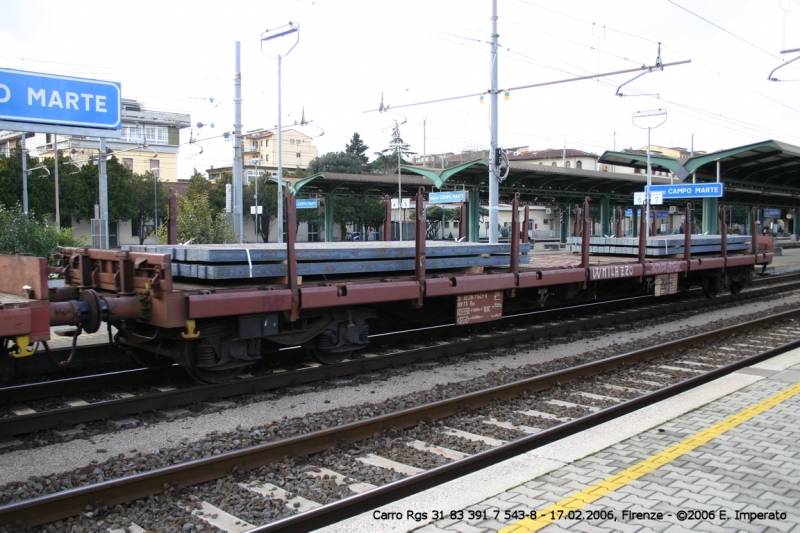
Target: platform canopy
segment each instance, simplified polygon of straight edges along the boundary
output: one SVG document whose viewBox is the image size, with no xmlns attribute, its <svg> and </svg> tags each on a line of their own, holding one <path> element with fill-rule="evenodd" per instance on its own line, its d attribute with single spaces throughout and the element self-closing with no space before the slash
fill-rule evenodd
<svg viewBox="0 0 800 533">
<path fill-rule="evenodd" d="M 650 156 L 654 171 L 669 171 L 682 181 L 712 182 L 717 180 L 717 162 L 719 162 L 719 180 L 726 184 L 725 203 L 738 203 L 755 205 L 766 204 L 776 207 L 800 208 L 800 147 L 773 140 L 761 142 L 711 153 L 677 159 Z M 607 151 L 600 158 L 600 163 L 646 169 L 646 152 L 617 152 Z"/>
<path fill-rule="evenodd" d="M 580 201 L 587 196 L 594 197 L 607 197 L 613 202 L 631 206 L 634 192 L 643 191 L 646 183 L 646 174 L 617 173 L 575 168 L 569 168 L 516 161 L 512 161 L 508 176 L 500 184 L 500 201 L 508 204 L 519 191 L 522 203 L 543 205 L 573 203 Z M 478 189 L 483 197 L 488 196 L 488 166 L 486 160 L 479 159 L 446 169 L 432 169 L 403 165 L 403 171 L 416 173 L 426 177 L 435 184 L 437 188 L 445 190 Z M 653 177 L 653 184 L 666 185 L 671 183 L 670 178 Z"/>
<path fill-rule="evenodd" d="M 386 195 L 396 197 L 398 193 L 398 174 L 349 174 L 343 173 L 321 172 L 300 180 L 293 185 L 291 190 L 295 196 L 300 197 L 312 196 L 316 194 L 328 196 L 355 196 L 382 197 Z M 415 196 L 420 186 L 428 192 L 432 189 L 433 183 L 423 177 L 415 175 L 402 174 L 400 180 L 403 197 Z"/>
</svg>

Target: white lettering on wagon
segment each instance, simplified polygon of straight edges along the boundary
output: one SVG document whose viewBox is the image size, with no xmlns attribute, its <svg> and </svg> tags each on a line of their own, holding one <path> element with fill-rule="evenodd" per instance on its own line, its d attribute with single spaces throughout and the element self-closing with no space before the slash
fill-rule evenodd
<svg viewBox="0 0 800 533">
<path fill-rule="evenodd" d="M 684 262 L 672 261 L 665 262 L 649 263 L 647 266 L 647 275 L 658 274 L 665 274 L 681 272 L 685 264 Z"/>
<path fill-rule="evenodd" d="M 592 280 L 621 278 L 633 276 L 633 265 L 610 265 L 608 266 L 602 266 L 590 267 L 590 276 Z"/>
</svg>

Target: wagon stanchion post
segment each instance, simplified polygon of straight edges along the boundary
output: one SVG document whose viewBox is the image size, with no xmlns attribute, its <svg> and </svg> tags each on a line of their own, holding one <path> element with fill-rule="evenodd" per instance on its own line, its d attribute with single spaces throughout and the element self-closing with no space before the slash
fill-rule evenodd
<svg viewBox="0 0 800 533">
<path fill-rule="evenodd" d="M 590 198 L 586 197 L 584 201 L 582 225 L 581 254 L 581 263 L 582 267 L 586 272 L 588 277 L 590 243 L 590 236 L 591 232 L 590 228 L 589 207 Z M 584 288 L 586 288 L 586 281 L 583 282 Z"/>
<path fill-rule="evenodd" d="M 422 307 L 425 294 L 426 254 L 426 220 L 424 200 L 424 188 L 420 187 L 416 195 L 415 240 L 415 279 L 419 286 L 419 294 L 418 301 L 415 305 L 417 308 Z"/>
<path fill-rule="evenodd" d="M 528 229 L 530 224 L 530 220 L 529 205 L 524 206 L 524 215 L 521 234 L 521 243 L 528 243 L 529 241 Z"/>
<path fill-rule="evenodd" d="M 691 245 L 692 223 L 693 216 L 692 209 L 692 203 L 688 202 L 686 206 L 684 218 L 684 256 L 687 266 L 686 275 L 688 276 L 691 266 Z"/>
<path fill-rule="evenodd" d="M 177 202 L 176 193 L 174 188 L 170 188 L 170 195 L 168 207 L 168 217 L 169 215 L 167 235 L 168 233 L 168 245 L 177 245 Z"/>
<path fill-rule="evenodd" d="M 515 287 L 519 286 L 519 260 L 520 238 L 519 213 L 519 194 L 517 191 L 512 202 L 511 219 L 511 225 L 509 233 L 510 241 L 510 266 L 515 282 Z M 510 293 L 512 297 L 515 295 L 515 289 L 511 289 Z"/>
<path fill-rule="evenodd" d="M 391 222 L 392 213 L 391 202 L 391 198 L 388 194 L 384 196 L 385 208 L 385 217 L 383 227 L 383 241 L 392 241 Z"/>
<path fill-rule="evenodd" d="M 295 249 L 297 224 L 296 223 L 296 204 L 295 199 L 288 187 L 284 187 L 284 195 L 286 202 L 286 210 L 287 236 L 286 240 L 287 250 L 287 282 L 291 292 L 291 309 L 289 313 L 289 320 L 293 322 L 297 319 L 299 311 L 299 292 L 297 276 L 297 262 Z"/>
</svg>

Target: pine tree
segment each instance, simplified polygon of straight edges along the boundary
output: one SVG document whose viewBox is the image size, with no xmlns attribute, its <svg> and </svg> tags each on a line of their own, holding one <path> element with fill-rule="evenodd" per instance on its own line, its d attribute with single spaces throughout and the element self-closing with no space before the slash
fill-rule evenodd
<svg viewBox="0 0 800 533">
<path fill-rule="evenodd" d="M 361 160 L 363 169 L 366 169 L 368 165 L 368 157 L 364 154 L 369 148 L 369 146 L 365 145 L 357 132 L 355 132 L 346 148 L 345 152 L 354 154 Z"/>
</svg>

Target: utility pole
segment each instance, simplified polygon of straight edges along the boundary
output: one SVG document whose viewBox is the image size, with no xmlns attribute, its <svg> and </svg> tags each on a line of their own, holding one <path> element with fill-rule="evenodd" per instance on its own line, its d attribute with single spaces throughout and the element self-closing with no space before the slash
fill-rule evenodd
<svg viewBox="0 0 800 533">
<path fill-rule="evenodd" d="M 108 220 L 109 213 L 108 200 L 108 185 L 106 161 L 106 139 L 101 137 L 100 140 L 100 152 L 98 160 L 99 183 L 100 219 L 99 223 L 100 225 L 100 247 L 103 249 L 109 249 Z"/>
<path fill-rule="evenodd" d="M 283 55 L 287 55 L 292 51 L 299 41 L 299 23 L 289 22 L 288 24 L 272 30 L 267 30 L 262 33 L 261 41 L 262 51 L 264 42 L 294 33 L 298 34 L 295 42 L 285 54 L 277 53 L 278 71 L 278 122 L 277 127 L 278 171 L 278 203 L 277 208 L 278 230 L 278 242 L 283 243 L 283 187 L 282 164 L 282 154 L 283 150 L 282 139 L 281 91 L 281 64 Z M 289 29 L 283 30 L 287 25 Z"/>
<path fill-rule="evenodd" d="M 234 81 L 235 95 L 234 99 L 235 107 L 234 140 L 233 185 L 233 215 L 234 231 L 240 244 L 243 242 L 243 218 L 242 214 L 243 208 L 242 173 L 243 159 L 242 155 L 241 118 L 242 114 L 241 107 L 242 102 L 241 91 L 240 43 L 240 41 L 236 41 L 235 46 L 235 76 Z"/>
<path fill-rule="evenodd" d="M 498 169 L 499 165 L 498 128 L 498 67 L 497 0 L 492 0 L 492 8 L 491 61 L 490 119 L 491 137 L 491 142 L 489 172 L 489 220 L 490 224 L 489 243 L 498 243 L 498 219 L 499 185 Z"/>
<path fill-rule="evenodd" d="M 56 229 L 60 232 L 60 220 L 59 197 L 59 165 L 58 144 L 57 135 L 53 134 L 53 140 L 55 168 L 54 176 L 55 186 L 55 219 Z"/>
<path fill-rule="evenodd" d="M 22 131 L 21 143 L 20 141 L 21 151 L 22 174 L 23 186 L 22 196 L 23 206 L 23 213 L 28 215 L 28 199 L 27 176 L 27 160 L 26 137 L 26 133 Z"/>
</svg>

